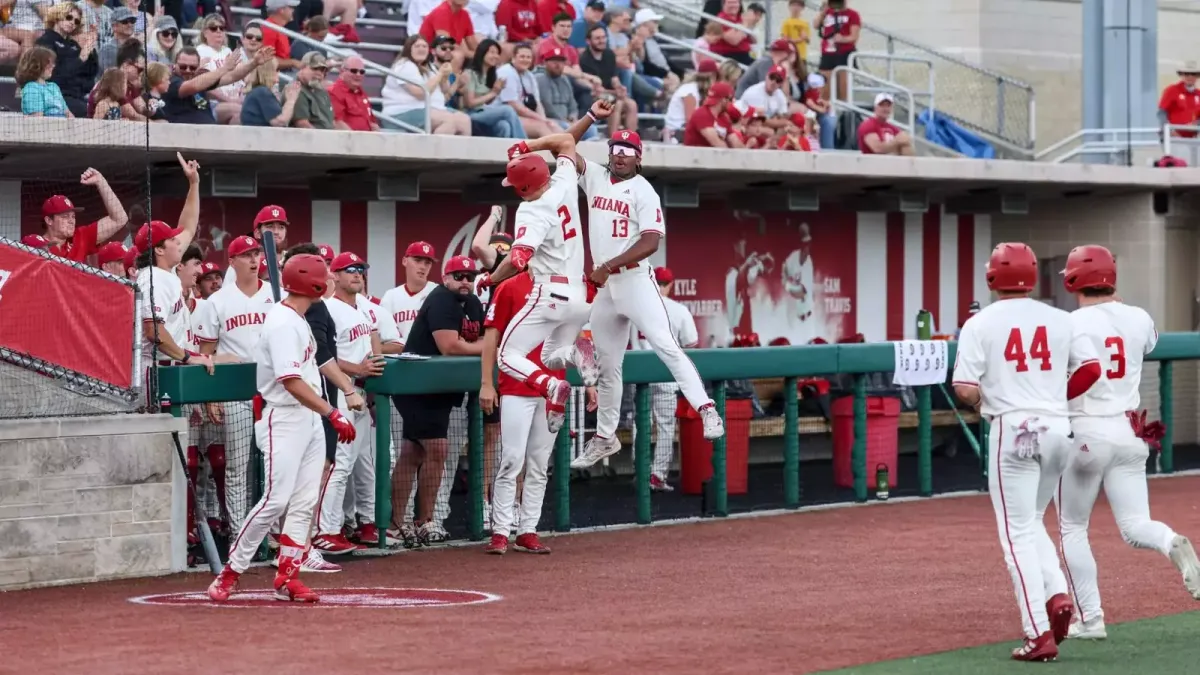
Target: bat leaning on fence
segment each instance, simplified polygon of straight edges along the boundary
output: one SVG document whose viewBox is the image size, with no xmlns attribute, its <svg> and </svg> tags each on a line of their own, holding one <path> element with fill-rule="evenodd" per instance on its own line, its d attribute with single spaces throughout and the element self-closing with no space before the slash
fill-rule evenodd
<svg viewBox="0 0 1200 675">
<path fill-rule="evenodd" d="M 207 518 L 195 484 L 188 469 L 186 458 L 183 450 L 178 430 L 172 434 L 177 455 L 187 484 L 187 488 L 195 506 L 194 510 L 195 522 L 191 524 L 196 527 L 199 533 L 207 561 L 211 572 L 215 575 L 220 573 L 222 566 L 213 535 L 209 527 Z"/>
</svg>

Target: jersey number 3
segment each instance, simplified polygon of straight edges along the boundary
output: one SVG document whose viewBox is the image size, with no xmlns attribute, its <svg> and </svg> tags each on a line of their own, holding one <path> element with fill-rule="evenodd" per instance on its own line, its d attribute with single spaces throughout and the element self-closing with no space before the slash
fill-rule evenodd
<svg viewBox="0 0 1200 675">
<path fill-rule="evenodd" d="M 574 238 L 577 234 L 576 228 L 571 227 L 572 220 L 569 208 L 565 205 L 558 207 L 557 212 L 561 218 L 561 227 L 564 241 Z"/>
<path fill-rule="evenodd" d="M 1110 358 L 1112 366 L 1105 374 L 1108 379 L 1120 379 L 1124 377 L 1126 370 L 1126 363 L 1125 350 L 1123 339 L 1118 336 L 1105 338 L 1105 348 L 1113 351 Z"/>
<path fill-rule="evenodd" d="M 1035 328 L 1027 352 L 1020 328 L 1013 328 L 1010 332 L 1004 351 L 1005 360 L 1016 363 L 1015 372 L 1025 372 L 1029 370 L 1028 362 L 1029 358 L 1040 361 L 1040 370 L 1047 371 L 1052 369 L 1050 361 L 1051 356 L 1048 344 L 1047 330 L 1043 325 Z"/>
</svg>

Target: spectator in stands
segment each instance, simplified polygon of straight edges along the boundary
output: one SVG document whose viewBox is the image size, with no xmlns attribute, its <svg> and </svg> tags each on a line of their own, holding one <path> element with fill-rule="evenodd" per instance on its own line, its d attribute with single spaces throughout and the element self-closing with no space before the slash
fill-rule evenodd
<svg viewBox="0 0 1200 675">
<path fill-rule="evenodd" d="M 79 3 L 79 8 L 82 13 L 84 29 L 97 33 L 98 47 L 102 47 L 113 39 L 112 18 L 114 10 L 103 0 L 83 0 Z M 112 66 L 101 65 L 102 70 Z"/>
<path fill-rule="evenodd" d="M 241 122 L 242 126 L 273 127 L 290 127 L 301 86 L 299 81 L 294 80 L 283 89 L 282 103 L 276 92 L 278 77 L 277 66 L 273 59 L 255 68 L 247 79 L 248 90 L 244 103 L 241 107 Z"/>
<path fill-rule="evenodd" d="M 831 103 L 823 96 L 825 81 L 824 77 L 819 73 L 810 73 L 807 78 L 806 87 L 803 94 L 803 101 L 806 107 L 815 114 L 819 128 L 820 140 L 820 147 L 832 150 L 835 146 L 835 134 L 837 123 L 837 115 L 834 111 Z"/>
<path fill-rule="evenodd" d="M 449 74 L 443 79 L 441 87 L 445 98 L 447 107 L 454 110 L 459 109 L 459 98 L 464 82 L 462 76 L 462 62 L 456 58 L 456 44 L 452 37 L 446 36 L 438 36 L 431 47 L 431 67 L 440 68 L 444 65 L 448 65 L 451 69 Z"/>
<path fill-rule="evenodd" d="M 424 22 L 427 16 L 445 0 L 407 0 L 405 5 L 406 11 L 406 34 L 409 36 L 417 34 L 421 31 Z M 498 0 L 492 0 L 493 3 L 498 3 Z M 491 10 L 494 14 L 495 6 Z"/>
<path fill-rule="evenodd" d="M 718 24 L 709 22 L 706 26 L 703 32 L 695 41 L 693 45 L 693 64 L 698 65 L 702 60 L 711 58 L 714 56 L 719 59 L 724 60 L 711 49 L 716 42 L 720 41 L 723 34 L 723 28 Z"/>
<path fill-rule="evenodd" d="M 742 23 L 751 39 L 751 59 L 758 58 L 765 33 L 763 20 L 767 11 L 762 4 L 755 2 L 746 7 L 742 15 Z"/>
<path fill-rule="evenodd" d="M 681 85 L 673 94 L 668 104 L 664 122 L 664 140 L 670 143 L 682 142 L 682 135 L 688 121 L 696 109 L 706 97 L 709 89 L 717 78 L 718 66 L 715 60 L 704 59 L 699 63 L 696 71 L 686 77 Z"/>
<path fill-rule="evenodd" d="M 97 36 L 95 32 L 82 30 L 82 14 L 74 4 L 66 3 L 49 8 L 45 13 L 46 31 L 35 43 L 54 52 L 54 70 L 51 80 L 57 85 L 68 108 L 75 117 L 87 116 L 86 98 L 98 75 L 98 62 L 95 52 Z"/>
<path fill-rule="evenodd" d="M 171 69 L 163 63 L 148 63 L 146 67 L 146 92 L 143 98 L 147 117 L 152 122 L 167 122 L 164 112 L 166 103 L 163 98 L 170 89 Z"/>
<path fill-rule="evenodd" d="M 616 57 L 613 51 L 607 47 L 607 31 L 603 25 L 595 25 L 589 31 L 587 37 L 588 48 L 580 54 L 580 67 L 584 72 L 599 78 L 604 86 L 598 96 L 609 100 L 613 105 L 610 126 L 614 124 L 623 125 L 609 130 L 614 132 L 620 128 L 636 131 L 638 122 L 638 108 L 636 102 L 631 98 L 627 89 L 620 81 Z"/>
<path fill-rule="evenodd" d="M 80 183 L 95 188 L 108 215 L 95 222 L 80 227 L 76 227 L 76 215 L 80 210 L 64 195 L 53 195 L 44 202 L 42 208 L 43 236 L 49 245 L 47 250 L 52 254 L 78 262 L 84 262 L 91 255 L 97 251 L 99 246 L 118 233 L 126 224 L 127 216 L 120 199 L 111 188 L 102 174 L 90 166 L 81 176 Z"/>
<path fill-rule="evenodd" d="M 831 73 L 836 67 L 848 65 L 850 56 L 855 50 L 861 29 L 861 18 L 855 10 L 846 7 L 846 0 L 828 0 L 816 17 L 815 23 L 819 28 L 821 39 L 821 57 L 818 68 L 825 77 L 828 85 Z M 846 72 L 840 70 L 837 81 L 837 91 L 839 100 L 845 100 L 847 88 Z M 824 97 L 829 98 L 828 91 Z"/>
<path fill-rule="evenodd" d="M 638 75 L 661 93 L 669 96 L 680 84 L 679 76 L 673 70 L 655 37 L 659 24 L 663 16 L 650 9 L 640 9 L 635 16 L 633 37 L 631 41 L 631 55 L 635 62 Z"/>
<path fill-rule="evenodd" d="M 469 0 L 467 7 L 477 40 L 486 39 L 498 40 L 499 35 L 498 29 L 495 20 L 495 13 L 499 5 L 499 0 Z M 469 59 L 464 58 L 464 63 Z"/>
<path fill-rule="evenodd" d="M 807 62 L 808 48 L 811 41 L 811 25 L 803 16 L 805 5 L 804 0 L 789 0 L 788 5 L 789 17 L 782 22 L 781 29 L 781 38 L 791 41 L 793 45 L 793 49 L 799 56 L 802 62 Z"/>
<path fill-rule="evenodd" d="M 578 119 L 579 113 L 572 83 L 564 73 L 567 61 L 562 48 L 547 40 L 543 43 L 540 60 L 545 71 L 537 76 L 537 83 L 546 115 L 565 130 Z M 592 140 L 597 136 L 594 124 L 582 135 L 581 140 Z"/>
<path fill-rule="evenodd" d="M 272 25 L 281 27 L 285 26 L 293 20 L 296 7 L 300 4 L 300 0 L 267 0 L 264 5 L 268 15 L 264 26 L 262 47 L 273 47 L 279 70 L 292 70 L 300 66 L 299 62 L 292 57 L 290 50 L 291 43 L 289 38 L 281 32 L 271 28 Z"/>
<path fill-rule="evenodd" d="M 752 107 L 763 114 L 765 118 L 765 125 L 770 129 L 774 130 L 781 129 L 788 125 L 790 116 L 789 108 L 790 102 L 784 91 L 784 84 L 787 77 L 787 71 L 782 65 L 772 66 L 768 72 L 767 77 L 764 81 L 746 88 L 737 100 L 746 106 Z"/>
<path fill-rule="evenodd" d="M 527 138 L 538 138 L 563 131 L 560 127 L 547 117 L 541 103 L 537 82 L 532 72 L 534 58 L 532 47 L 527 43 L 515 45 L 512 62 L 500 66 L 497 70 L 497 77 L 505 81 L 499 95 L 500 102 L 513 108 L 518 113 Z"/>
<path fill-rule="evenodd" d="M 775 134 L 765 126 L 765 115 L 757 110 L 752 110 L 745 118 L 743 141 L 746 149 L 769 149 L 773 143 Z"/>
<path fill-rule="evenodd" d="M 391 75 L 387 77 L 382 90 L 383 114 L 420 129 L 428 129 L 432 134 L 471 136 L 471 119 L 464 113 L 446 108 L 446 81 L 453 72 L 452 63 L 432 64 L 429 44 L 421 34 L 408 37 L 402 51 L 392 65 Z M 381 122 L 389 128 L 394 126 L 386 120 Z"/>
<path fill-rule="evenodd" d="M 224 86 L 243 79 L 254 69 L 273 59 L 273 50 L 268 47 L 260 48 L 251 59 L 242 60 L 233 56 L 226 59 L 218 71 L 201 71 L 200 57 L 195 48 L 186 47 L 179 52 L 174 65 L 174 75 L 170 80 L 168 89 L 162 96 L 164 103 L 163 113 L 166 120 L 172 123 L 201 124 L 215 124 L 216 120 L 206 93 L 219 86 Z"/>
<path fill-rule="evenodd" d="M 243 32 L 241 42 L 242 59 L 248 59 L 253 58 L 257 51 L 262 47 L 264 38 L 262 30 L 259 25 L 253 25 L 248 27 Z"/>
<path fill-rule="evenodd" d="M 722 117 L 733 100 L 734 92 L 733 87 L 724 82 L 717 82 L 711 86 L 702 106 L 696 109 L 687 122 L 684 134 L 684 145 L 698 147 L 729 147 L 723 136 L 723 128 L 717 122 Z"/>
<path fill-rule="evenodd" d="M 732 60 L 727 59 L 720 64 L 718 72 L 718 81 L 727 83 L 737 91 L 738 84 L 740 83 L 745 68 L 739 63 Z"/>
<path fill-rule="evenodd" d="M 328 69 L 326 57 L 319 51 L 313 50 L 305 54 L 301 60 L 301 68 L 297 75 L 296 79 L 301 85 L 292 118 L 292 127 L 329 130 L 334 128 L 334 113 L 331 99 L 324 82 Z M 314 17 L 310 22 L 317 19 L 322 17 Z"/>
<path fill-rule="evenodd" d="M 50 80 L 55 67 L 55 57 L 53 52 L 45 47 L 37 46 L 23 53 L 16 69 L 16 83 L 20 91 L 22 113 L 29 116 L 50 117 L 75 117 L 69 109 L 58 85 Z"/>
<path fill-rule="evenodd" d="M 590 0 L 584 7 L 581 17 L 574 20 L 571 34 L 569 38 L 569 44 L 577 49 L 584 50 L 588 45 L 588 36 L 592 28 L 602 24 L 605 14 L 605 4 L 600 0 Z"/>
<path fill-rule="evenodd" d="M 323 0 L 323 17 L 326 21 L 331 22 L 336 16 L 339 20 L 340 25 L 349 26 L 353 26 L 358 18 L 358 13 L 359 9 L 362 4 L 359 0 Z"/>
<path fill-rule="evenodd" d="M 751 86 L 758 84 L 765 80 L 768 72 L 775 66 L 784 66 L 793 59 L 794 51 L 794 45 L 788 40 L 781 38 L 776 40 L 770 45 L 767 55 L 753 62 L 747 70 L 741 74 L 736 90 L 738 98 Z"/>
<path fill-rule="evenodd" d="M 124 261 L 127 251 L 125 247 L 121 242 L 109 242 L 100 247 L 97 252 L 97 261 L 100 269 L 122 279 L 126 278 L 126 269 L 124 265 Z"/>
<path fill-rule="evenodd" d="M 561 15 L 567 15 L 567 22 L 573 22 L 576 17 L 576 7 L 567 0 L 537 0 L 537 9 L 540 35 L 552 33 Z M 569 40 L 569 32 L 565 38 Z"/>
<path fill-rule="evenodd" d="M 874 102 L 874 115 L 863 121 L 858 127 L 857 134 L 859 149 L 863 154 L 881 154 L 914 155 L 913 143 L 908 133 L 900 129 L 890 121 L 894 100 L 893 95 L 884 91 L 876 95 Z"/>
<path fill-rule="evenodd" d="M 333 106 L 335 122 L 335 128 L 343 130 L 368 131 L 379 131 L 380 127 L 370 104 L 368 96 L 362 87 L 366 72 L 363 60 L 356 56 L 346 57 L 342 65 L 339 79 L 327 90 Z"/>
<path fill-rule="evenodd" d="M 110 68 L 103 73 L 96 85 L 90 98 L 95 101 L 93 114 L 90 116 L 94 119 L 118 121 L 122 119 L 122 108 L 125 99 L 126 85 L 126 77 L 123 71 L 117 68 Z"/>
<path fill-rule="evenodd" d="M 318 43 L 324 43 L 329 35 L 329 22 L 324 16 L 318 15 L 310 18 L 304 25 L 303 32 L 306 37 Z M 326 52 L 303 41 L 296 41 L 291 47 L 291 57 L 296 60 L 302 61 L 305 54 L 311 51 Z"/>
<path fill-rule="evenodd" d="M 201 60 L 201 67 L 209 72 L 219 70 L 228 58 L 234 55 L 229 47 L 224 20 L 219 15 L 211 14 L 200 20 L 199 34 L 196 38 L 196 48 Z M 220 124 L 235 124 L 240 121 L 243 102 L 246 92 L 246 82 L 239 80 L 227 85 L 211 90 L 208 95 L 215 108 L 216 121 Z"/>
<path fill-rule="evenodd" d="M 579 66 L 579 52 L 570 42 L 573 22 L 572 15 L 564 12 L 554 16 L 550 34 L 542 43 L 541 47 L 549 48 L 560 47 L 566 59 L 564 72 L 572 84 L 578 110 L 586 110 L 590 109 L 594 94 L 603 90 L 603 83 L 599 77 L 584 72 Z"/>
<path fill-rule="evenodd" d="M 103 71 L 118 65 L 117 56 L 119 48 L 134 37 L 134 28 L 137 18 L 135 13 L 125 7 L 119 7 L 111 12 L 111 20 L 109 24 L 109 38 L 101 43 L 97 51 L 98 55 L 98 66 Z"/>
<path fill-rule="evenodd" d="M 50 0 L 15 0 L 11 6 L 11 13 L 8 20 L 0 31 L 0 54 L 13 58 L 32 47 L 35 41 L 42 33 L 44 26 L 41 13 L 52 4 Z M 15 51 L 12 42 L 18 46 Z"/>
<path fill-rule="evenodd" d="M 711 46 L 715 53 L 748 66 L 752 64 L 754 60 L 751 55 L 752 41 L 748 31 L 730 27 L 722 23 L 722 38 Z M 725 22 L 733 24 L 742 24 L 742 13 L 740 0 L 724 0 L 720 12 L 715 16 Z"/>
<path fill-rule="evenodd" d="M 453 38 L 457 46 L 456 53 L 456 61 L 461 64 L 474 53 L 478 43 L 470 14 L 466 9 L 469 0 L 446 0 L 430 11 L 422 23 L 419 31 L 429 45 L 439 35 L 447 35 Z"/>
<path fill-rule="evenodd" d="M 501 47 L 495 40 L 485 39 L 479 43 L 469 68 L 464 73 L 464 84 L 462 90 L 462 105 L 471 119 L 473 128 L 478 125 L 480 135 L 495 137 L 523 139 L 527 138 L 519 116 L 514 108 L 501 102 L 499 96 L 506 83 L 504 79 L 497 76 L 497 68 L 501 60 Z"/>
<path fill-rule="evenodd" d="M 1158 105 L 1157 118 L 1160 125 L 1195 125 L 1200 118 L 1200 91 L 1197 87 L 1197 79 L 1200 75 L 1200 65 L 1195 61 L 1188 61 L 1177 72 L 1181 79 L 1177 82 L 1167 86 L 1163 91 Z M 1171 136 L 1192 138 L 1196 136 L 1196 132 L 1192 131 L 1172 129 Z"/>
<path fill-rule="evenodd" d="M 183 41 L 180 36 L 177 22 L 172 16 L 158 16 L 154 21 L 154 26 L 148 46 L 148 56 L 151 61 L 173 65 L 183 48 Z"/>
<path fill-rule="evenodd" d="M 508 46 L 507 51 L 511 52 L 513 46 L 520 43 L 531 43 L 539 38 L 542 32 L 538 17 L 538 4 L 536 0 L 501 0 L 495 13 L 495 21 L 498 27 L 503 29 L 504 41 Z"/>
<path fill-rule="evenodd" d="M 805 131 L 811 125 L 806 113 L 797 112 L 788 117 L 787 124 L 779 139 L 777 148 L 781 150 L 802 151 L 811 152 L 816 148 Z"/>
</svg>

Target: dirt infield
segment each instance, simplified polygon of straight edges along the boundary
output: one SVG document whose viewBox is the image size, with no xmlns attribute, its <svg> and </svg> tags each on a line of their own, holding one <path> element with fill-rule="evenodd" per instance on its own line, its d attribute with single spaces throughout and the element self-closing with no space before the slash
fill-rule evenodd
<svg viewBox="0 0 1200 675">
<path fill-rule="evenodd" d="M 196 575 L 0 594 L 0 635 L 5 648 L 0 673 L 262 673 L 288 663 L 307 672 L 347 673 L 385 666 L 392 672 L 485 673 L 683 673 L 810 672 L 1018 638 L 1020 623 L 986 495 L 552 538 L 553 556 L 485 556 L 476 548 L 452 548 L 349 562 L 343 574 L 307 576 L 313 588 L 410 588 L 473 591 L 500 598 L 463 606 L 425 606 L 404 601 L 383 608 L 309 607 L 265 603 L 258 607 L 158 606 L 130 603 L 136 596 L 202 591 L 210 578 Z M 1168 561 L 1154 553 L 1130 549 L 1121 541 L 1105 504 L 1094 517 L 1093 542 L 1100 567 L 1107 619 L 1118 622 L 1195 609 Z M 1199 477 L 1152 481 L 1151 492 L 1154 513 L 1184 534 L 1200 535 Z M 273 570 L 256 568 L 242 578 L 244 590 L 268 589 Z M 444 597 L 481 598 L 476 592 Z"/>
</svg>

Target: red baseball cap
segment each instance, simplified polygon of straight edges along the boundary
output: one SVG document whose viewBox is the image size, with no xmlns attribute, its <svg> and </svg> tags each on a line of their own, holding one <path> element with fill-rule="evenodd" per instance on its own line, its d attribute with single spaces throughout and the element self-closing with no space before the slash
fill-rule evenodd
<svg viewBox="0 0 1200 675">
<path fill-rule="evenodd" d="M 200 279 L 211 274 L 221 274 L 223 271 L 219 265 L 211 262 L 203 262 L 197 279 Z"/>
<path fill-rule="evenodd" d="M 697 73 L 710 73 L 710 74 L 719 72 L 719 65 L 715 60 L 708 58 L 701 58 L 697 64 Z"/>
<path fill-rule="evenodd" d="M 405 252 L 405 257 L 426 258 L 424 259 L 436 260 L 436 252 L 433 246 L 427 242 L 423 241 L 416 241 L 409 244 Z"/>
<path fill-rule="evenodd" d="M 488 243 L 492 245 L 499 244 L 507 244 L 510 248 L 514 242 L 514 238 L 511 234 L 504 232 L 496 232 L 491 237 Z"/>
<path fill-rule="evenodd" d="M 562 48 L 558 46 L 551 40 L 544 40 L 538 52 L 538 62 L 541 63 L 553 59 L 559 59 L 566 60 L 567 57 Z"/>
<path fill-rule="evenodd" d="M 258 251 L 262 249 L 259 241 L 248 235 L 244 235 L 235 238 L 229 245 L 227 249 L 227 253 L 230 258 L 242 255 L 252 251 Z"/>
<path fill-rule="evenodd" d="M 30 234 L 22 238 L 21 243 L 32 248 L 40 249 L 44 250 L 49 248 L 49 243 L 43 236 L 36 234 Z"/>
<path fill-rule="evenodd" d="M 143 225 L 138 231 L 134 240 L 135 245 L 140 251 L 149 250 L 152 246 L 158 246 L 167 240 L 175 237 L 183 232 L 183 228 L 173 228 L 163 221 L 153 221 Z"/>
<path fill-rule="evenodd" d="M 276 205 L 269 205 L 263 207 L 256 216 L 254 222 L 254 227 L 256 228 L 265 223 L 272 222 L 281 222 L 286 225 L 288 222 L 286 211 L 281 207 Z"/>
<path fill-rule="evenodd" d="M 768 71 L 767 75 L 768 77 L 775 76 L 785 79 L 787 78 L 787 72 L 785 68 L 781 65 L 778 64 L 771 67 Z"/>
<path fill-rule="evenodd" d="M 466 256 L 459 256 L 455 256 L 446 261 L 443 271 L 444 275 L 462 272 L 468 272 L 476 275 L 480 271 L 476 268 L 474 260 Z"/>
<path fill-rule="evenodd" d="M 327 244 L 320 244 L 318 247 L 320 255 L 328 265 L 335 257 L 335 252 L 333 248 Z"/>
<path fill-rule="evenodd" d="M 806 113 L 798 112 L 791 115 L 790 120 L 793 124 L 803 129 L 805 128 L 807 121 Z"/>
<path fill-rule="evenodd" d="M 136 267 L 136 260 L 139 254 L 139 249 L 135 247 L 131 247 L 125 251 L 123 259 L 123 264 L 126 270 Z"/>
<path fill-rule="evenodd" d="M 119 242 L 109 242 L 100 247 L 97 252 L 98 264 L 103 265 L 112 262 L 123 260 L 126 252 L 125 247 Z"/>
<path fill-rule="evenodd" d="M 723 82 L 717 82 L 710 87 L 703 105 L 711 105 L 725 99 L 731 99 L 734 95 L 734 89 L 729 83 Z"/>
<path fill-rule="evenodd" d="M 642 153 L 642 142 L 639 134 L 635 131 L 621 130 L 615 132 L 609 142 L 610 149 L 614 145 L 622 145 L 630 147 L 636 150 L 639 155 Z"/>
<path fill-rule="evenodd" d="M 75 206 L 70 199 L 62 195 L 54 195 L 43 202 L 42 213 L 43 217 L 48 217 L 72 211 L 78 212 L 83 210 Z"/>
<path fill-rule="evenodd" d="M 792 53 L 796 46 L 790 40 L 783 38 L 779 38 L 772 42 L 769 48 L 769 51 L 778 51 Z"/>
<path fill-rule="evenodd" d="M 673 282 L 675 278 L 671 270 L 666 267 L 655 267 L 653 273 L 655 278 L 660 285 Z"/>
<path fill-rule="evenodd" d="M 329 265 L 332 272 L 338 272 L 350 267 L 358 266 L 366 270 L 369 266 L 366 261 L 355 253 L 346 251 L 337 255 Z"/>
</svg>

